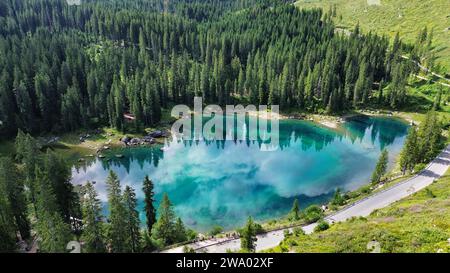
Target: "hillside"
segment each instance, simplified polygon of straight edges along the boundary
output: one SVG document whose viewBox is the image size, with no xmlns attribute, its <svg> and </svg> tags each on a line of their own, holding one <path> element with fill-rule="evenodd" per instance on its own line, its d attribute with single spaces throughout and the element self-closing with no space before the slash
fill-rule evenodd
<svg viewBox="0 0 450 273">
<path fill-rule="evenodd" d="M 367 246 L 370 241 L 380 242 L 381 252 L 450 252 L 450 173 L 448 169 L 447 174 L 427 188 L 387 208 L 375 212 L 367 218 L 353 219 L 349 221 L 332 225 L 328 230 L 307 235 L 291 235 L 272 251 L 278 252 L 282 251 L 301 252 L 368 252 Z"/>
<path fill-rule="evenodd" d="M 414 42 L 417 36 L 419 30 L 426 26 L 429 30 L 433 29 L 434 37 L 435 53 L 438 58 L 437 62 L 442 64 L 448 72 L 450 68 L 450 49 L 449 45 L 450 37 L 450 2 L 447 0 L 429 0 L 425 1 L 421 0 L 298 0 L 295 5 L 303 8 L 320 7 L 326 10 L 335 5 L 337 14 L 335 18 L 335 22 L 339 27 L 348 28 L 352 28 L 359 22 L 363 31 L 373 31 L 380 34 L 386 34 L 392 37 L 398 32 L 405 41 L 410 42 Z"/>
</svg>

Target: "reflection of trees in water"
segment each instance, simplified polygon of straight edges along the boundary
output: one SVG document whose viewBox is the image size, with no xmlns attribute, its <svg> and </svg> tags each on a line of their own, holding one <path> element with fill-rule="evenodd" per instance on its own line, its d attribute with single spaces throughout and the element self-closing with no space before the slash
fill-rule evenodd
<svg viewBox="0 0 450 273">
<path fill-rule="evenodd" d="M 364 137 L 366 133 L 367 129 L 371 129 L 370 135 L 371 139 L 371 143 L 374 144 L 378 137 L 379 146 L 381 150 L 385 147 L 390 145 L 394 142 L 396 138 L 405 136 L 407 132 L 408 126 L 404 122 L 390 118 L 374 118 L 366 116 L 360 115 L 362 116 L 356 116 L 349 119 L 345 126 L 347 128 L 344 132 L 347 137 L 354 143 L 356 140 L 361 141 Z"/>
<path fill-rule="evenodd" d="M 375 118 L 364 116 L 358 116 L 350 119 L 344 126 L 344 130 L 335 131 L 308 123 L 303 122 L 289 121 L 280 123 L 279 146 L 281 150 L 288 148 L 295 143 L 300 142 L 302 151 L 313 149 L 320 151 L 331 143 L 336 140 L 340 141 L 344 138 L 349 138 L 351 142 L 362 141 L 369 129 L 371 142 L 374 145 L 378 138 L 381 149 L 393 143 L 395 139 L 406 135 L 408 126 L 402 122 L 391 119 L 379 118 Z M 103 169 L 108 170 L 114 166 L 118 167 L 123 166 L 128 173 L 132 162 L 136 161 L 142 169 L 145 164 L 153 164 L 153 166 L 158 167 L 159 161 L 164 158 L 164 152 L 159 147 L 141 148 L 126 148 L 114 151 L 115 154 L 123 154 L 124 158 L 118 158 L 111 154 L 106 158 L 101 160 Z M 214 146 L 218 149 L 225 149 L 227 145 L 245 145 L 248 147 L 257 147 L 261 149 L 263 144 L 270 144 L 270 140 L 266 141 L 244 140 L 240 140 L 234 137 L 234 140 L 201 140 L 178 141 L 178 144 L 182 142 L 185 147 L 200 146 L 198 145 Z M 85 170 L 95 162 L 89 161 L 79 168 Z M 168 142 L 169 147 L 172 143 Z"/>
<path fill-rule="evenodd" d="M 158 167 L 159 161 L 164 158 L 164 153 L 158 148 L 154 147 L 144 148 L 140 147 L 138 148 L 125 148 L 118 150 L 113 151 L 116 154 L 108 154 L 105 159 L 101 159 L 101 162 L 103 169 L 108 170 L 114 167 L 124 167 L 129 174 L 132 162 L 136 162 L 142 170 L 145 164 L 153 164 L 154 167 Z M 123 157 L 119 158 L 114 155 L 119 154 L 123 155 Z"/>
</svg>

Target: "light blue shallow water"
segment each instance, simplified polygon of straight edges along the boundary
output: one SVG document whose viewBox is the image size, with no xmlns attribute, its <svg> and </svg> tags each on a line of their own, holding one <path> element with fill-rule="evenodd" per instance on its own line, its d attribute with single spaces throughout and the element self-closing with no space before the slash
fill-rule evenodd
<svg viewBox="0 0 450 273">
<path fill-rule="evenodd" d="M 231 141 L 206 143 L 201 141 L 195 144 L 172 141 L 168 145 L 168 149 L 161 152 L 160 147 L 123 149 L 115 152 L 126 156 L 122 160 L 112 157 L 108 160 L 97 160 L 88 166 L 78 169 L 72 168 L 73 184 L 84 184 L 87 180 L 95 182 L 102 201 L 106 201 L 105 181 L 110 169 L 117 173 L 123 186 L 129 185 L 134 187 L 140 200 L 141 220 L 145 220 L 142 210 L 142 181 L 146 174 L 154 181 L 157 201 L 161 198 L 163 192 L 167 192 L 175 207 L 176 212 L 188 226 L 199 231 L 208 231 L 216 224 L 228 229 L 240 227 L 249 215 L 259 220 L 265 220 L 282 216 L 289 211 L 295 198 L 299 199 L 301 207 L 325 202 L 330 199 L 336 189 L 353 190 L 367 183 L 382 149 L 386 147 L 389 152 L 391 165 L 400 150 L 406 136 L 408 125 L 396 119 L 388 118 L 359 117 L 342 125 L 342 130 L 336 131 L 318 126 L 310 122 L 288 120 L 280 122 L 280 149 L 272 152 L 262 152 L 257 143 L 238 142 Z"/>
</svg>

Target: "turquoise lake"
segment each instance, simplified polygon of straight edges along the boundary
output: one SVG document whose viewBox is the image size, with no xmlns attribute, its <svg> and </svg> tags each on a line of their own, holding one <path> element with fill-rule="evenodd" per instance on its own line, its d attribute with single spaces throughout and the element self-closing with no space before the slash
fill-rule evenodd
<svg viewBox="0 0 450 273">
<path fill-rule="evenodd" d="M 87 181 L 94 181 L 101 200 L 106 202 L 106 190 L 105 183 L 109 170 L 116 172 L 120 178 L 122 186 L 129 185 L 135 189 L 140 202 L 141 220 L 144 221 L 142 183 L 146 174 L 154 181 L 157 203 L 166 191 L 174 205 L 176 214 L 181 217 L 186 225 L 200 232 L 208 231 L 215 225 L 230 229 L 242 226 L 249 214 L 259 221 L 277 218 L 286 214 L 290 209 L 295 198 L 299 200 L 300 206 L 304 208 L 311 204 L 322 204 L 329 200 L 337 188 L 347 191 L 356 189 L 368 183 L 377 160 L 383 148 L 388 148 L 391 168 L 395 158 L 399 153 L 406 137 L 408 126 L 405 122 L 392 118 L 360 116 L 342 124 L 339 130 L 329 129 L 307 121 L 285 120 L 280 121 L 280 149 L 271 152 L 261 151 L 258 142 L 245 141 L 183 142 L 172 140 L 167 142 L 165 149 L 161 150 L 161 146 L 119 149 L 113 152 L 123 154 L 125 158 L 117 159 L 112 153 L 109 159 L 99 159 L 85 166 L 72 169 L 73 184 L 83 184 Z"/>
</svg>

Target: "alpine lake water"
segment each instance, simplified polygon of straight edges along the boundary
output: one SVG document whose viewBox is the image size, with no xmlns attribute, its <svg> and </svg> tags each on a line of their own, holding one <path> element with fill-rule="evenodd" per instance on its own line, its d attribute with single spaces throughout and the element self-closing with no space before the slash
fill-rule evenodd
<svg viewBox="0 0 450 273">
<path fill-rule="evenodd" d="M 397 118 L 357 116 L 340 125 L 340 129 L 330 129 L 308 121 L 292 120 L 279 120 L 279 140 L 280 148 L 274 151 L 261 151 L 258 141 L 181 141 L 169 138 L 164 146 L 158 145 L 143 147 L 117 149 L 105 154 L 107 158 L 95 160 L 86 165 L 72 168 L 73 184 L 83 184 L 87 181 L 94 181 L 100 198 L 105 204 L 105 211 L 107 215 L 107 196 L 105 182 L 110 170 L 118 174 L 122 186 L 130 185 L 137 191 L 141 221 L 145 223 L 142 184 L 143 179 L 147 175 L 155 182 L 156 208 L 164 193 L 167 193 L 174 206 L 176 213 L 188 227 L 200 232 L 207 232 L 215 226 L 220 226 L 227 230 L 242 226 L 250 215 L 260 222 L 284 216 L 291 209 L 294 199 L 298 198 L 301 209 L 313 204 L 322 204 L 330 200 L 338 187 L 344 191 L 354 190 L 369 183 L 370 177 L 382 149 L 386 148 L 389 152 L 389 166 L 392 167 L 395 159 L 399 153 L 406 137 L 408 124 Z M 117 158 L 114 154 L 122 154 L 123 158 Z"/>
</svg>

